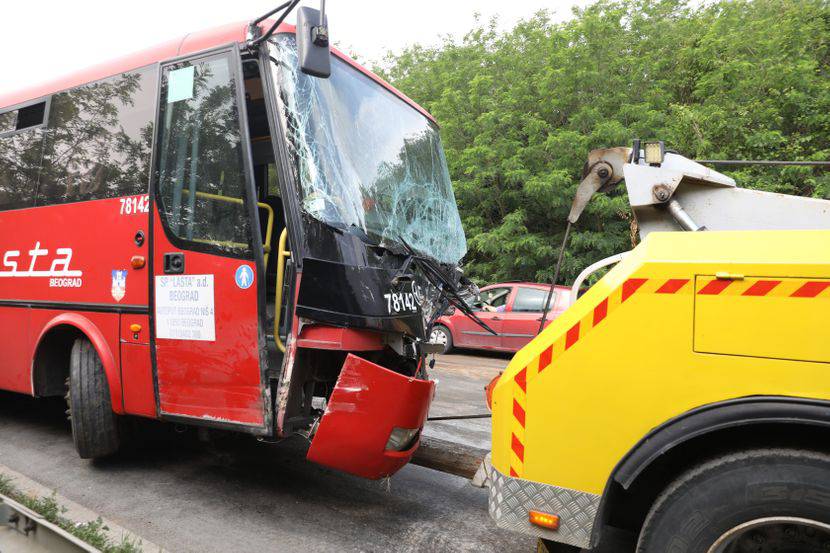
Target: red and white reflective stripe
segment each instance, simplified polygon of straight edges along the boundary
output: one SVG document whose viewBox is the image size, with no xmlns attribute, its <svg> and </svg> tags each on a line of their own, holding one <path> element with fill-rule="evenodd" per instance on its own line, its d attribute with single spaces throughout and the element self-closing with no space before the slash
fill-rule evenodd
<svg viewBox="0 0 830 553">
<path fill-rule="evenodd" d="M 697 286 L 696 294 L 703 296 L 712 296 L 726 294 L 748 298 L 759 297 L 830 298 L 830 280 L 749 278 L 739 280 L 721 279 L 706 276 L 697 278 L 694 284 L 692 278 L 675 278 L 661 279 L 631 278 L 598 303 L 590 313 L 557 338 L 514 377 L 513 392 L 513 414 L 511 426 L 511 452 L 510 474 L 515 477 L 521 477 L 524 469 L 525 451 L 525 430 L 527 422 L 527 385 L 540 373 L 555 364 L 558 358 L 573 347 L 592 330 L 612 315 L 613 311 L 636 294 L 650 293 L 662 295 L 692 294 Z"/>
<path fill-rule="evenodd" d="M 780 279 L 760 278 L 722 279 L 715 277 L 697 277 L 697 294 L 702 296 L 725 295 L 745 297 L 825 298 L 830 298 L 830 280 L 822 280 L 795 278 Z"/>
<path fill-rule="evenodd" d="M 676 294 L 686 286 L 690 281 L 690 279 L 667 279 L 658 289 L 657 287 L 656 293 L 661 294 Z"/>
<path fill-rule="evenodd" d="M 526 411 L 526 380 L 527 370 L 523 369 L 518 372 L 514 378 L 513 387 L 513 412 L 511 442 L 511 452 L 510 475 L 514 477 L 519 477 L 523 470 L 524 460 L 524 438 Z"/>
<path fill-rule="evenodd" d="M 623 285 L 599 302 L 587 316 L 575 324 L 563 335 L 559 337 L 541 352 L 539 356 L 516 374 L 513 386 L 513 414 L 511 426 L 511 449 L 510 476 L 521 477 L 524 471 L 525 447 L 525 433 L 527 414 L 526 400 L 528 383 L 540 373 L 552 366 L 561 355 L 573 347 L 593 329 L 609 317 L 616 308 L 642 289 L 649 279 L 633 278 L 624 282 Z M 684 286 L 689 280 L 683 282 L 673 281 L 661 293 L 674 293 Z"/>
<path fill-rule="evenodd" d="M 792 293 L 790 297 L 807 298 L 812 298 L 816 297 L 830 287 L 830 281 L 807 281 Z"/>
</svg>

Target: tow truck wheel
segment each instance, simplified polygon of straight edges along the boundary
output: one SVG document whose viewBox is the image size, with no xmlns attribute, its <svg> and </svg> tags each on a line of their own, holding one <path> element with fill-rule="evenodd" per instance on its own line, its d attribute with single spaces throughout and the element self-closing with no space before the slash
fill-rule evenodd
<svg viewBox="0 0 830 553">
<path fill-rule="evenodd" d="M 444 349 L 440 352 L 446 354 L 452 349 L 453 345 L 452 335 L 448 328 L 442 325 L 435 325 L 430 335 L 430 343 L 441 345 Z"/>
<path fill-rule="evenodd" d="M 830 456 L 816 452 L 787 449 L 760 449 L 722 456 L 688 471 L 667 488 L 655 502 L 645 520 L 637 546 L 637 553 L 744 553 L 817 553 L 830 551 Z"/>
<path fill-rule="evenodd" d="M 85 459 L 106 457 L 113 454 L 118 450 L 120 443 L 117 418 L 113 411 L 106 376 L 101 362 L 91 342 L 85 338 L 78 338 L 74 343 L 71 352 L 67 397 L 68 413 L 70 419 L 74 444 L 79 456 Z"/>
</svg>

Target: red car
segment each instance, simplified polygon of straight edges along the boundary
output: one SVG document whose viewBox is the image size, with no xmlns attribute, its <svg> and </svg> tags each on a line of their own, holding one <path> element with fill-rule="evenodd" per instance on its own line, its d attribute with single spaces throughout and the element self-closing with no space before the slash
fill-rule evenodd
<svg viewBox="0 0 830 553">
<path fill-rule="evenodd" d="M 515 352 L 522 348 L 536 336 L 542 317 L 544 303 L 551 286 L 546 284 L 523 282 L 512 282 L 489 285 L 481 289 L 480 301 L 472 306 L 479 318 L 499 334 L 495 336 L 485 330 L 458 310 L 449 313 L 439 318 L 431 333 L 430 341 L 444 346 L 444 353 L 456 347 Z M 562 313 L 570 304 L 570 288 L 563 286 L 556 286 L 550 302 L 546 325 Z"/>
</svg>

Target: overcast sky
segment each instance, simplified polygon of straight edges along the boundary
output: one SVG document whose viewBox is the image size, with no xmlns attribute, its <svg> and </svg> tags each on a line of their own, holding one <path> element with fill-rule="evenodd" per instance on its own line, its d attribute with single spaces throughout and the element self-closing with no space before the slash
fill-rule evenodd
<svg viewBox="0 0 830 553">
<path fill-rule="evenodd" d="M 141 0 L 129 2 L 114 0 L 88 0 L 56 1 L 29 0 L 6 3 L 0 23 L 0 91 L 8 91 L 56 78 L 79 69 L 154 45 L 187 33 L 235 21 L 248 20 L 278 5 L 281 0 Z M 463 33 L 473 25 L 473 12 L 479 12 L 485 19 L 497 14 L 505 28 L 541 9 L 549 9 L 558 20 L 568 18 L 574 5 L 585 6 L 590 0 L 422 0 L 405 2 L 400 0 L 327 0 L 327 9 L 333 41 L 348 52 L 353 50 L 364 59 L 378 60 L 389 50 L 397 50 L 415 42 L 434 44 L 442 35 Z M 304 0 L 303 5 L 318 6 L 318 0 Z"/>
</svg>

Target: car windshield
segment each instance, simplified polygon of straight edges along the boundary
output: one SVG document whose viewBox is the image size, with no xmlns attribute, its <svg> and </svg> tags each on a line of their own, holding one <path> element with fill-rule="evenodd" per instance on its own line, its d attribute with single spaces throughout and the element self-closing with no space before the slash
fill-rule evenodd
<svg viewBox="0 0 830 553">
<path fill-rule="evenodd" d="M 282 116 L 302 196 L 302 209 L 316 219 L 342 229 L 357 228 L 379 245 L 406 243 L 418 252 L 443 263 L 457 264 L 466 252 L 466 242 L 437 128 L 423 115 L 370 78 L 333 55 L 331 77 L 327 79 L 314 78 L 299 72 L 294 36 L 282 35 L 272 41 L 271 54 L 277 68 Z"/>
</svg>

